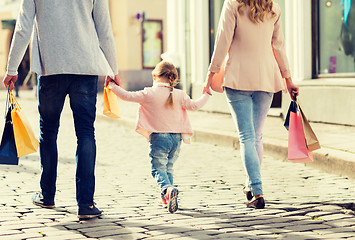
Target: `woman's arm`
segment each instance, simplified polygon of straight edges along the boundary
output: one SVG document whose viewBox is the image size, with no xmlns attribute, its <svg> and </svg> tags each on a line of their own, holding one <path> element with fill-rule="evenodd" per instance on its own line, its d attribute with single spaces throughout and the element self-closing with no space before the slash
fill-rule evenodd
<svg viewBox="0 0 355 240">
<path fill-rule="evenodd" d="M 222 64 L 227 54 L 233 39 L 235 29 L 236 25 L 236 16 L 235 14 L 236 8 L 233 4 L 233 0 L 226 0 L 223 6 L 220 18 L 215 41 L 214 50 L 209 68 L 209 72 L 219 72 Z"/>
<path fill-rule="evenodd" d="M 288 60 L 286 54 L 284 37 L 282 29 L 281 15 L 281 11 L 282 10 L 278 9 L 278 17 L 274 25 L 274 30 L 272 38 L 272 44 L 274 55 L 279 67 L 281 74 L 283 78 L 290 78 L 291 74 L 289 68 Z"/>
</svg>

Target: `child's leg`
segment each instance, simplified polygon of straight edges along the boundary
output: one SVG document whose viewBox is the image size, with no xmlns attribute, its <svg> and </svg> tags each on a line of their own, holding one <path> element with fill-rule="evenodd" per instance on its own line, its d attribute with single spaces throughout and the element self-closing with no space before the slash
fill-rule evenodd
<svg viewBox="0 0 355 240">
<path fill-rule="evenodd" d="M 173 139 L 173 146 L 170 152 L 168 157 L 167 172 L 171 185 L 173 185 L 173 166 L 179 156 L 181 143 L 181 134 L 170 134 Z M 176 212 L 178 208 L 178 204 L 177 200 L 179 192 L 177 188 L 173 187 L 169 187 L 165 195 L 165 198 L 167 202 L 167 207 L 169 212 L 172 213 Z"/>
<path fill-rule="evenodd" d="M 175 141 L 174 140 L 173 146 L 168 156 L 167 170 L 167 174 L 171 185 L 173 185 L 173 171 L 174 173 L 173 167 L 174 163 L 175 163 L 179 156 L 181 144 L 181 135 L 179 134 L 174 134 L 173 137 Z"/>
<path fill-rule="evenodd" d="M 170 134 L 166 133 L 151 133 L 150 146 L 151 150 L 149 155 L 151 159 L 152 169 L 152 175 L 161 189 L 162 198 L 164 198 L 165 193 L 167 188 L 172 186 L 167 172 L 168 158 L 169 154 L 171 151 L 173 144 L 171 140 Z"/>
</svg>

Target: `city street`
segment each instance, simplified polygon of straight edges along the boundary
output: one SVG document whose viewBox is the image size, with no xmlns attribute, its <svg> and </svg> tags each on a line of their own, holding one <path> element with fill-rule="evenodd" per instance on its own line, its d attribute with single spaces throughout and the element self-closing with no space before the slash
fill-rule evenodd
<svg viewBox="0 0 355 240">
<path fill-rule="evenodd" d="M 98 104 L 96 127 L 97 156 L 95 201 L 104 214 L 98 220 L 78 221 L 75 197 L 75 153 L 76 141 L 70 108 L 67 102 L 62 115 L 60 131 L 58 138 L 59 154 L 59 164 L 57 186 L 56 209 L 44 209 L 32 204 L 30 195 L 39 190 L 40 167 L 38 153 L 21 158 L 18 166 L 0 165 L 0 240 L 37 239 L 37 238 L 54 239 L 227 239 L 355 239 L 355 219 L 354 212 L 355 180 L 325 173 L 315 169 L 288 162 L 269 156 L 264 157 L 262 172 L 266 208 L 261 210 L 249 209 L 245 207 L 246 199 L 242 191 L 244 180 L 244 170 L 237 150 L 216 145 L 194 142 L 190 145 L 183 144 L 180 156 L 175 165 L 175 183 L 179 190 L 179 210 L 173 215 L 158 204 L 159 190 L 150 174 L 149 147 L 145 138 L 135 132 L 133 128 L 120 125 L 120 120 L 112 120 L 102 115 L 102 106 Z M 35 97 L 25 93 L 19 101 L 38 136 L 38 117 Z M 5 92 L 0 92 L 4 99 Z"/>
</svg>

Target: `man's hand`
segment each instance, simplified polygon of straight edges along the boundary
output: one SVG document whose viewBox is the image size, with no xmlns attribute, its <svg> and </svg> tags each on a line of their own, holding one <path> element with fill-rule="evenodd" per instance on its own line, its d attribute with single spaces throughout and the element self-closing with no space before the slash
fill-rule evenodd
<svg viewBox="0 0 355 240">
<path fill-rule="evenodd" d="M 109 86 L 108 85 L 111 81 L 115 82 L 118 86 L 121 86 L 121 81 L 118 75 L 115 75 L 113 80 L 111 77 L 107 76 L 106 75 L 105 83 L 105 87 Z"/>
<path fill-rule="evenodd" d="M 8 86 L 10 90 L 13 90 L 15 86 L 14 85 L 17 80 L 18 76 L 17 75 L 13 76 L 9 75 L 6 74 L 4 78 L 3 77 L 3 82 L 7 90 Z"/>
</svg>

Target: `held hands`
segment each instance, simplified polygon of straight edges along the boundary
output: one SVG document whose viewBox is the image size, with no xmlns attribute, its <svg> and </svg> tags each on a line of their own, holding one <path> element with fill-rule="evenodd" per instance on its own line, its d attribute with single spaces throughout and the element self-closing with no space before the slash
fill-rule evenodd
<svg viewBox="0 0 355 240">
<path fill-rule="evenodd" d="M 203 90 L 202 94 L 203 93 L 204 94 L 205 93 L 209 93 L 207 94 L 212 95 L 211 89 L 210 84 L 211 86 L 212 79 L 215 73 L 213 72 L 208 72 L 208 74 L 206 78 Z"/>
<path fill-rule="evenodd" d="M 9 75 L 6 74 L 4 78 L 3 77 L 3 82 L 7 90 L 8 86 L 10 91 L 14 89 L 14 85 L 17 80 L 18 76 L 17 75 L 13 76 Z"/>
<path fill-rule="evenodd" d="M 299 94 L 299 88 L 295 85 L 293 83 L 291 78 L 286 78 L 286 81 L 287 89 L 290 95 L 291 99 L 295 98 L 294 97 L 294 96 L 298 96 Z"/>
<path fill-rule="evenodd" d="M 115 75 L 113 80 L 111 77 L 107 76 L 106 75 L 105 83 L 105 87 L 107 87 L 111 81 L 118 85 L 119 86 L 121 86 L 121 81 L 118 75 Z"/>
</svg>

